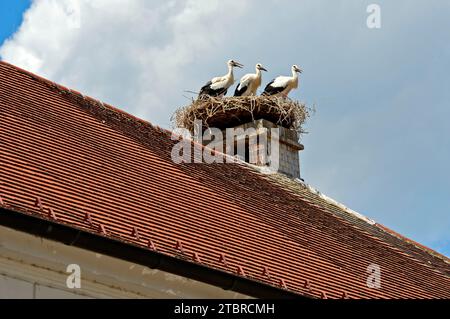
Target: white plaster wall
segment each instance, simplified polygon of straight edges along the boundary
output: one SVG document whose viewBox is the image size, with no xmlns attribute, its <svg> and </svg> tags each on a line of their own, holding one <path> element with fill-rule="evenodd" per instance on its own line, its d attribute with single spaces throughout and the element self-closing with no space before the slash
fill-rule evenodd
<svg viewBox="0 0 450 319">
<path fill-rule="evenodd" d="M 82 249 L 65 245 L 4 227 L 0 225 L 0 298 L 35 298 L 39 299 L 50 298 L 171 298 L 248 298 L 250 297 L 193 280 L 128 262 Z M 81 289 L 69 289 L 65 283 L 69 275 L 66 271 L 68 264 L 78 264 L 81 269 Z"/>
</svg>

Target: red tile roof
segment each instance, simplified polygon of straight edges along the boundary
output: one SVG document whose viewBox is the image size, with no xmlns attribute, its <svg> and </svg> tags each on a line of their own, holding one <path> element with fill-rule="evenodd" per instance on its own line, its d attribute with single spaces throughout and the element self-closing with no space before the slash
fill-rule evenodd
<svg viewBox="0 0 450 319">
<path fill-rule="evenodd" d="M 243 164 L 174 164 L 169 156 L 175 142 L 170 140 L 170 133 L 124 112 L 3 62 L 0 63 L 0 205 L 24 213 L 38 216 L 79 229 L 144 247 L 171 256 L 183 256 L 195 263 L 243 276 L 303 295 L 332 298 L 450 298 L 450 268 L 448 259 L 375 224 L 371 224 L 323 198 L 305 186 L 280 175 L 267 176 Z M 377 263 L 381 268 L 381 289 L 367 288 L 367 266 Z"/>
</svg>

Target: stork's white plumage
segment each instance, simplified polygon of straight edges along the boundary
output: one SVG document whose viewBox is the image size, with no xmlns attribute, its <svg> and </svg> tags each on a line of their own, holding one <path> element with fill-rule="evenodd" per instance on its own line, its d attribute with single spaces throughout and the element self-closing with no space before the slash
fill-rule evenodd
<svg viewBox="0 0 450 319">
<path fill-rule="evenodd" d="M 242 77 L 235 91 L 234 96 L 252 96 L 256 95 L 256 92 L 260 85 L 261 85 L 262 77 L 261 71 L 267 71 L 259 62 L 256 66 L 256 73 L 254 74 L 247 74 Z"/>
<path fill-rule="evenodd" d="M 199 94 L 199 98 L 206 95 L 211 96 L 224 96 L 227 92 L 229 87 L 233 85 L 235 81 L 234 79 L 233 68 L 236 67 L 242 68 L 243 65 L 233 60 L 229 60 L 227 63 L 228 69 L 228 73 L 224 76 L 219 77 L 215 77 L 202 87 Z"/>
<path fill-rule="evenodd" d="M 293 65 L 291 69 L 292 71 L 292 77 L 286 76 L 280 76 L 276 78 L 267 85 L 264 91 L 263 95 L 280 95 L 285 97 L 289 94 L 291 90 L 298 88 L 298 74 L 303 72 L 297 65 Z"/>
</svg>

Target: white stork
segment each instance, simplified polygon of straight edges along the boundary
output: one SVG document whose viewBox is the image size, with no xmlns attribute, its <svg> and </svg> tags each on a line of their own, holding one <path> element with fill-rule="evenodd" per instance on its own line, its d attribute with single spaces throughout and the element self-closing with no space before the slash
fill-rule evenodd
<svg viewBox="0 0 450 319">
<path fill-rule="evenodd" d="M 257 64 L 256 65 L 256 73 L 254 74 L 247 74 L 242 77 L 235 91 L 234 96 L 252 96 L 256 95 L 257 90 L 261 84 L 262 76 L 261 71 L 268 71 L 259 63 Z"/>
<path fill-rule="evenodd" d="M 206 95 L 211 96 L 224 96 L 227 92 L 229 87 L 233 85 L 235 81 L 233 73 L 233 68 L 236 67 L 242 68 L 243 65 L 233 60 L 229 60 L 227 63 L 228 67 L 228 73 L 224 76 L 214 78 L 202 87 L 199 94 L 199 98 Z"/>
<path fill-rule="evenodd" d="M 298 74 L 303 72 L 297 65 L 293 65 L 291 69 L 292 71 L 292 77 L 286 76 L 280 76 L 276 78 L 266 86 L 265 90 L 263 94 L 267 96 L 270 95 L 280 95 L 286 97 L 292 89 L 298 88 Z"/>
</svg>

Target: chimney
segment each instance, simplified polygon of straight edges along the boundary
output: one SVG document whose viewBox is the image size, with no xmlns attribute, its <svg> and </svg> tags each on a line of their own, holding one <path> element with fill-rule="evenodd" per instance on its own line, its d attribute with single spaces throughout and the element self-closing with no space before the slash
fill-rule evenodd
<svg viewBox="0 0 450 319">
<path fill-rule="evenodd" d="M 265 119 L 259 119 L 240 125 L 232 127 L 234 133 L 233 143 L 227 144 L 228 140 L 219 141 L 216 143 L 224 143 L 223 149 L 225 153 L 231 155 L 236 156 L 248 163 L 258 166 L 262 168 L 271 166 L 277 168 L 277 172 L 284 174 L 292 178 L 300 178 L 300 170 L 299 151 L 304 150 L 304 146 L 299 143 L 299 137 L 297 131 L 277 125 L 272 122 Z M 276 151 L 272 152 L 271 145 L 278 144 Z M 214 144 L 208 141 L 203 143 L 213 148 Z M 222 133 L 224 137 L 227 136 L 227 130 L 223 129 Z M 239 145 L 243 145 L 243 149 L 239 149 Z M 272 136 L 273 132 L 279 136 Z M 269 159 L 274 162 L 268 163 Z"/>
</svg>

